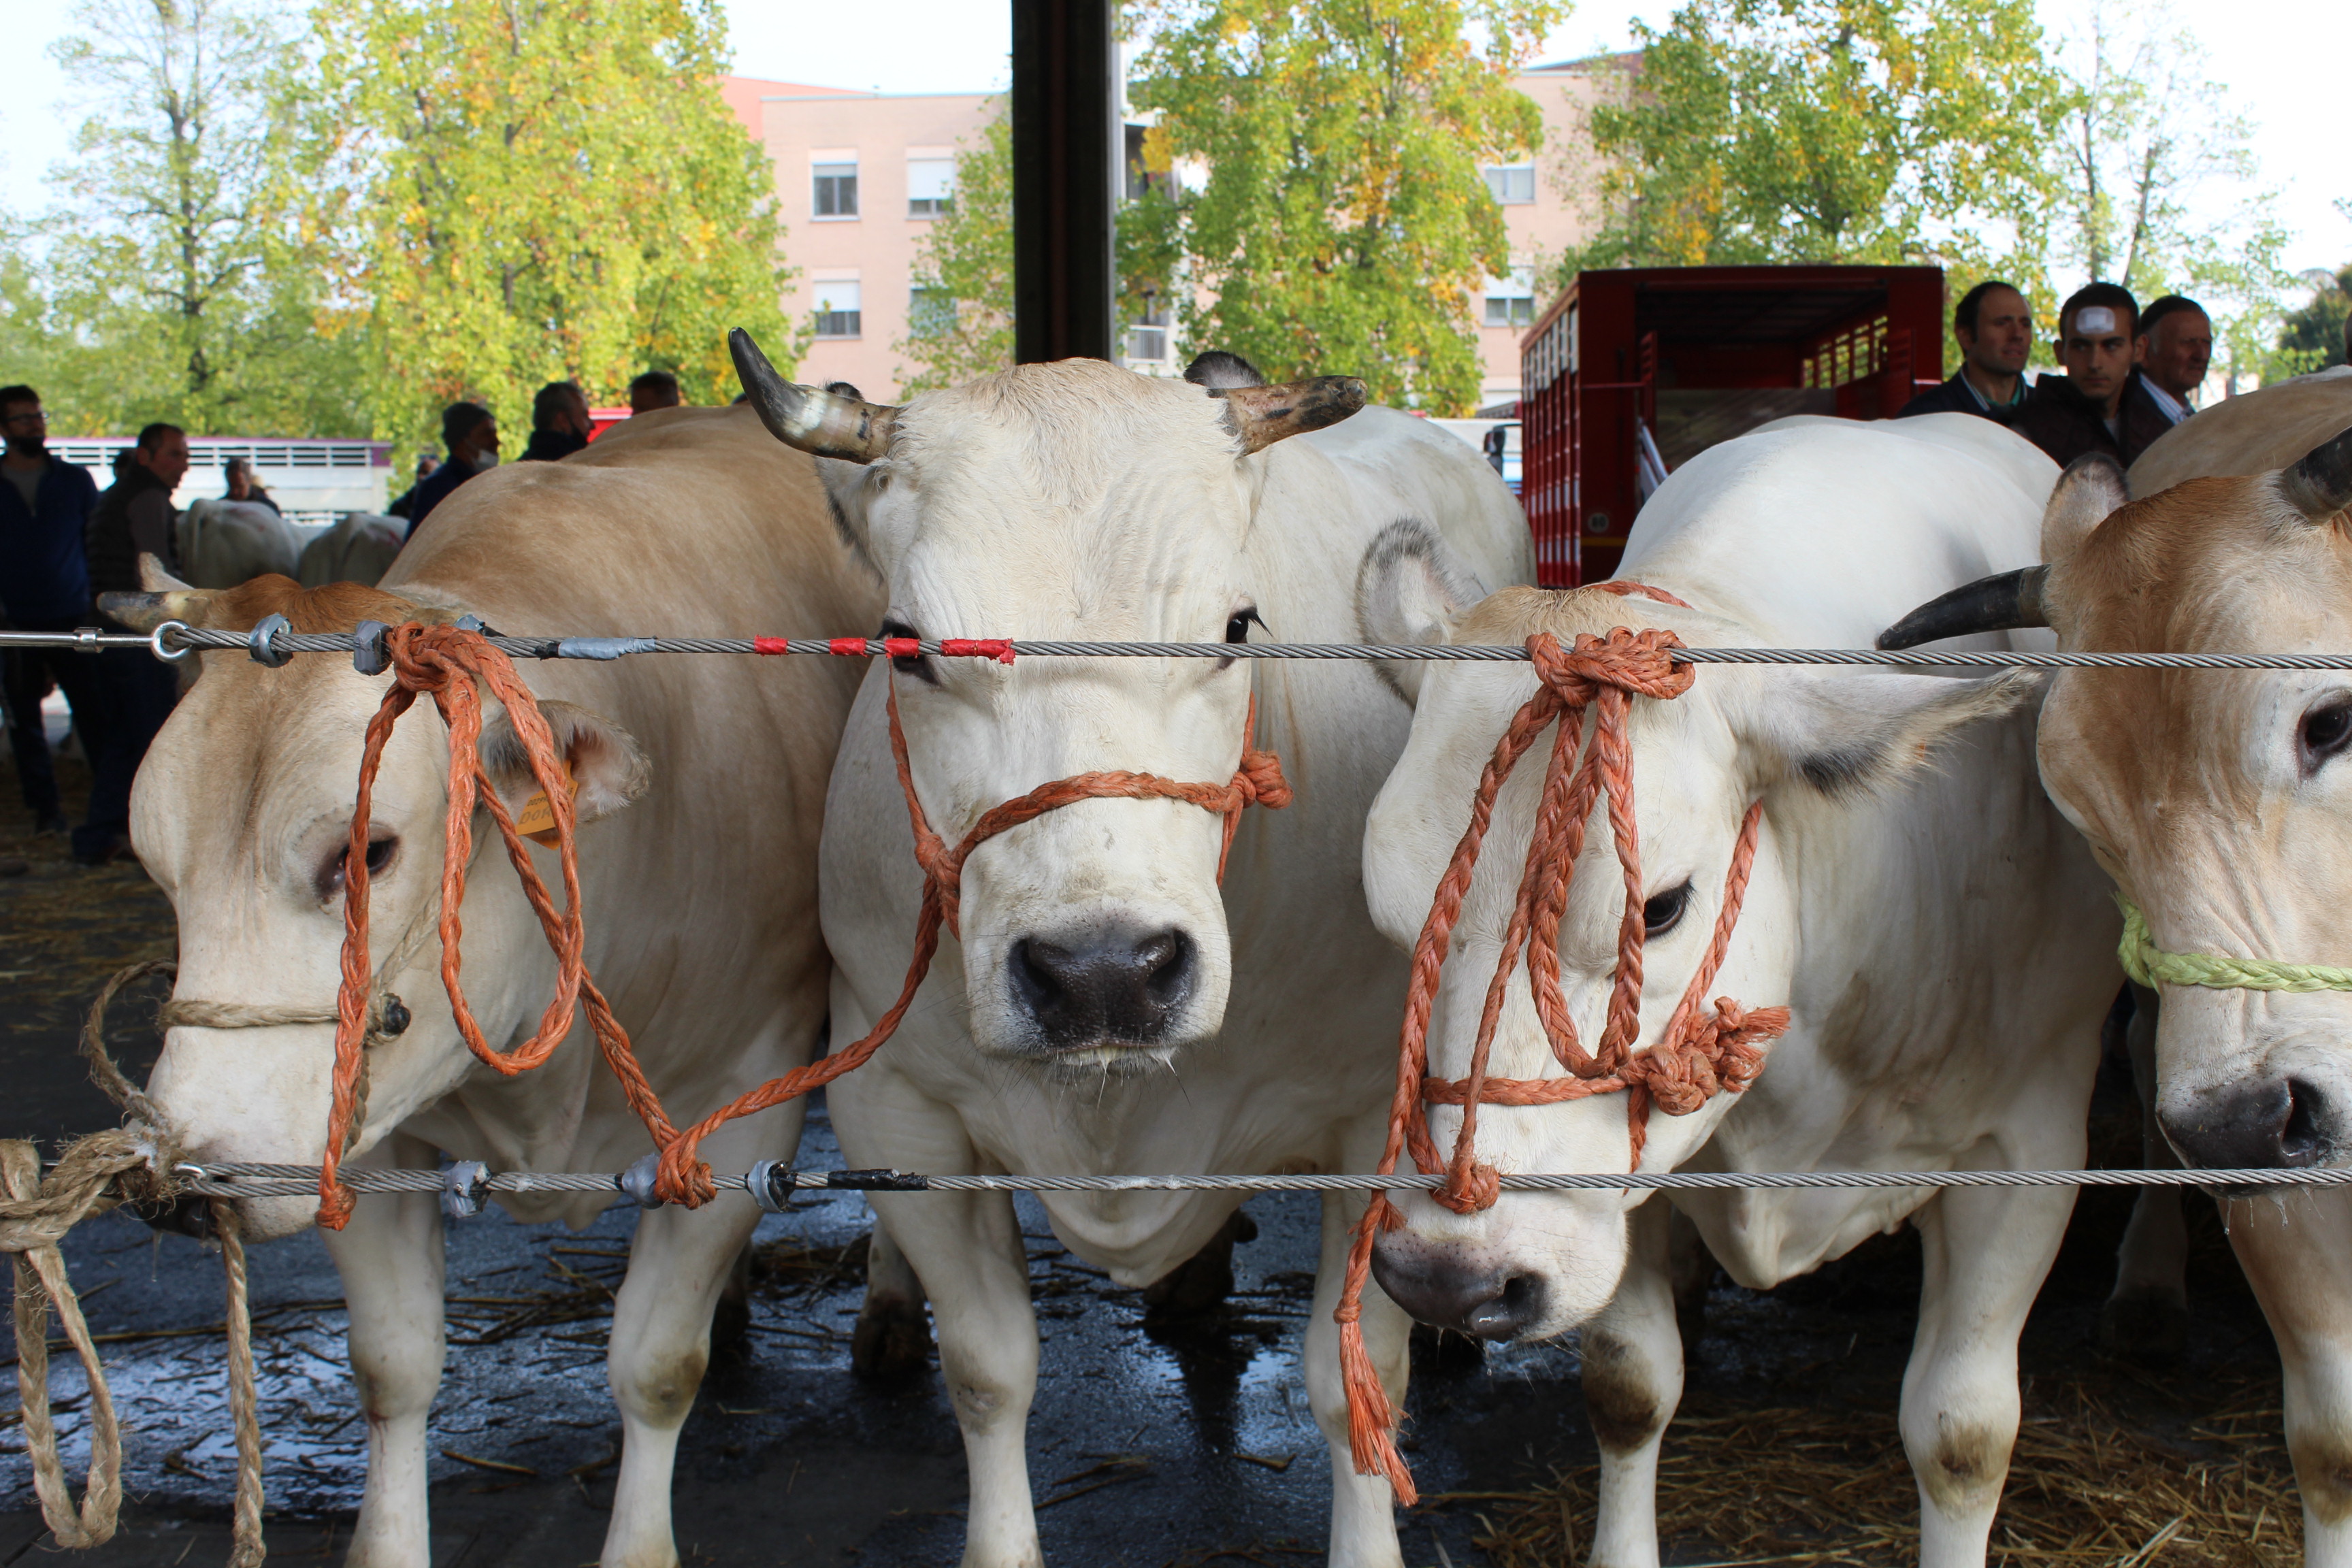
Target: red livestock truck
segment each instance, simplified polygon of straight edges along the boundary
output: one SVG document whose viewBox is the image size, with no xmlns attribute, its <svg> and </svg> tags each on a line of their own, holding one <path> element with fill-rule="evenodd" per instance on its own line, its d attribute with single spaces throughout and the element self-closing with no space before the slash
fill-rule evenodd
<svg viewBox="0 0 2352 1568">
<path fill-rule="evenodd" d="M 1811 414 L 1864 419 L 1891 416 L 1916 393 L 1940 381 L 1944 308 L 1942 269 L 1935 267 L 1715 267 L 1582 271 L 1522 341 L 1522 499 L 1535 539 L 1539 583 L 1559 588 L 1602 580 L 1613 574 L 1639 507 L 1667 474 L 1704 448 L 1786 415 Z"/>
</svg>

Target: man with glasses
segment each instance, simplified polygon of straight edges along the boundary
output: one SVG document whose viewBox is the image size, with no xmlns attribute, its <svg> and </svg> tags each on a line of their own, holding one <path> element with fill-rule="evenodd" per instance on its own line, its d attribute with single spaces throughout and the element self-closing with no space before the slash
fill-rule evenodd
<svg viewBox="0 0 2352 1568">
<path fill-rule="evenodd" d="M 0 422 L 5 422 L 5 450 L 0 467 L 8 483 L 0 484 L 0 614 L 14 630 L 59 631 L 91 624 L 91 595 L 85 553 L 85 531 L 98 499 L 97 486 L 84 468 L 52 458 L 46 450 L 47 422 L 38 394 L 26 384 L 0 387 Z M 64 691 L 86 755 L 95 758 L 102 748 L 104 702 L 97 661 L 89 656 L 58 649 L 25 649 L 0 656 L 0 690 L 21 795 L 40 833 L 63 833 L 67 828 L 40 709 L 52 687 Z"/>
</svg>

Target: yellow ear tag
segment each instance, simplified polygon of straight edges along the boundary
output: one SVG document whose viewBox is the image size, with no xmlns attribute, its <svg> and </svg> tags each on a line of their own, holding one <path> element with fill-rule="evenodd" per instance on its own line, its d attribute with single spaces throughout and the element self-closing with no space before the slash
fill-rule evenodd
<svg viewBox="0 0 2352 1568">
<path fill-rule="evenodd" d="M 515 820 L 517 829 L 523 836 L 542 846 L 552 847 L 559 843 L 554 816 L 548 796 L 543 790 L 535 793 L 527 800 Z M 575 801 L 580 786 L 568 756 L 562 762 L 570 794 Z"/>
</svg>

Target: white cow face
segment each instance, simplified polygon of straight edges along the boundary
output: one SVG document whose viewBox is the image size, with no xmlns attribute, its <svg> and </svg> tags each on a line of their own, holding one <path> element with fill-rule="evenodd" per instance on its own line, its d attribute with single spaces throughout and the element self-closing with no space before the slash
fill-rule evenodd
<svg viewBox="0 0 2352 1568">
<path fill-rule="evenodd" d="M 1187 383 L 1143 378 L 1097 361 L 1022 367 L 887 411 L 834 398 L 831 423 L 866 434 L 862 443 L 824 441 L 825 395 L 773 383 L 761 401 L 772 431 L 807 449 L 851 454 L 820 466 L 845 533 L 889 585 L 885 636 L 1244 642 L 1256 619 L 1261 585 L 1246 549 L 1263 460 L 1254 454 L 1274 438 L 1341 416 L 1361 404 L 1318 384 L 1238 391 L 1226 400 Z M 1142 1071 L 1213 1036 L 1222 1025 L 1232 963 L 1218 871 L 1223 819 L 1194 805 L 1169 800 L 1081 799 L 981 844 L 961 870 L 961 933 L 971 1038 L 982 1052 L 1060 1071 Z M 992 806 L 1072 776 L 1119 769 L 1221 787 L 1234 775 L 1244 743 L 1252 678 L 1244 661 L 1030 658 L 1013 667 L 967 658 L 897 659 L 890 673 L 919 795 L 932 826 L 952 846 Z M 745 367 L 756 398 L 764 361 Z"/>
<path fill-rule="evenodd" d="M 345 870 L 362 736 L 390 679 L 359 676 L 345 658 L 303 654 L 280 669 L 262 669 L 240 652 L 206 652 L 205 670 L 151 747 L 133 792 L 132 837 L 145 867 L 173 901 L 180 926 L 176 998 L 317 1013 L 335 1008 L 344 924 Z M 147 1092 L 197 1161 L 317 1164 L 324 1152 L 335 1045 L 331 1023 L 253 1027 L 172 1027 Z M 372 949 L 381 968 L 410 931 L 434 921 L 446 832 L 447 750 L 445 727 L 426 697 L 397 723 L 373 793 L 369 845 Z M 554 965 L 499 847 L 488 811 L 477 811 L 475 867 L 465 908 L 465 982 L 469 1001 L 494 1047 L 529 1037 L 551 992 Z M 439 980 L 440 946 L 426 929 L 388 983 L 414 1016 L 406 1030 L 371 1049 L 362 1152 L 474 1071 Z M 398 623 L 419 614 L 404 602 L 347 584 L 298 593 L 281 578 L 219 595 L 164 594 L 152 617 L 240 630 L 272 610 L 288 614 L 297 631 L 348 630 L 362 617 Z M 614 725 L 565 703 L 541 704 L 581 780 L 580 820 L 615 811 L 643 788 L 645 767 L 634 742 Z M 483 751 L 511 811 L 535 790 L 504 711 L 494 708 L 484 724 Z M 312 1223 L 315 1198 L 247 1199 L 242 1218 L 257 1237 L 288 1235 Z M 563 1051 L 537 1073 L 558 1075 L 583 1068 L 585 1053 Z M 542 874 L 554 880 L 552 854 L 541 856 Z"/>
<path fill-rule="evenodd" d="M 1636 698 L 1630 721 L 1646 934 L 1639 1047 L 1654 1046 L 1710 944 L 1742 816 L 1761 796 L 1768 810 L 1737 931 L 1706 999 L 1727 995 L 1749 1008 L 1788 1004 L 1798 956 L 1797 884 L 1789 859 L 1807 824 L 1906 770 L 1948 728 L 2011 706 L 2027 683 L 1706 667 L 1688 693 L 1669 702 Z M 1505 1195 L 1487 1211 L 1458 1215 L 1423 1194 L 1396 1194 L 1407 1225 L 1378 1239 L 1373 1273 L 1391 1298 L 1423 1321 L 1492 1340 L 1552 1336 L 1591 1317 L 1612 1294 L 1624 1264 L 1628 1210 L 1645 1194 L 1613 1192 Z M 1534 683 L 1526 666 L 1431 665 L 1406 750 L 1372 807 L 1363 862 L 1372 917 L 1390 939 L 1410 951 L 1465 823 L 1480 771 Z M 1428 1038 L 1432 1074 L 1464 1078 L 1532 833 L 1548 736 L 1520 763 L 1504 790 L 1450 949 Z M 1477 1153 L 1501 1172 L 1617 1172 L 1632 1168 L 1626 1097 L 1611 1094 L 1545 1107 L 1480 1107 Z M 1625 887 L 1604 810 L 1595 807 L 1559 931 L 1560 985 L 1586 1049 L 1600 1039 L 1614 978 Z M 1727 626 L 1703 614 L 1599 594 L 1508 589 L 1480 605 L 1454 630 L 1453 642 L 1516 644 L 1542 630 L 1571 647 L 1575 632 L 1672 625 L 1691 643 L 1731 641 Z M 1512 982 L 1487 1069 L 1492 1077 L 1561 1078 L 1523 979 Z M 1643 1169 L 1671 1170 L 1698 1151 L 1737 1101 L 1721 1093 L 1686 1117 L 1651 1111 Z M 1458 1108 L 1431 1106 L 1428 1119 L 1438 1151 L 1450 1155 L 1462 1119 Z"/>
</svg>

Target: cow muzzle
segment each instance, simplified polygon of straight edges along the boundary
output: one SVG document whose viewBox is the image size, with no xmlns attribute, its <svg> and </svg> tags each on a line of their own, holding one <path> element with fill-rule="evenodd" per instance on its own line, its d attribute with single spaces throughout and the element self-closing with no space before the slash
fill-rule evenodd
<svg viewBox="0 0 2352 1568">
<path fill-rule="evenodd" d="M 1057 1053 L 1114 1047 L 1156 1047 L 1171 1042 L 1193 998 L 1200 966 L 1198 944 L 1186 930 L 1172 927 L 1143 931 L 1116 924 L 1066 936 L 1027 935 L 1016 940 L 1008 951 L 1004 970 L 1012 1008 L 1046 1049 Z"/>
<path fill-rule="evenodd" d="M 1528 1334 L 1548 1318 L 1550 1293 L 1545 1277 L 1484 1246 L 1427 1241 L 1406 1231 L 1394 1231 L 1375 1239 L 1370 1269 L 1383 1293 L 1419 1321 L 1481 1340 L 1509 1342 Z"/>
<path fill-rule="evenodd" d="M 2328 1164 L 2340 1143 L 2341 1112 L 2337 1103 L 2313 1080 L 2300 1076 L 2279 1076 L 2220 1084 L 2209 1089 L 2163 1097 L 2157 1114 L 2167 1138 L 2189 1166 L 2203 1169 L 2295 1169 Z"/>
</svg>

